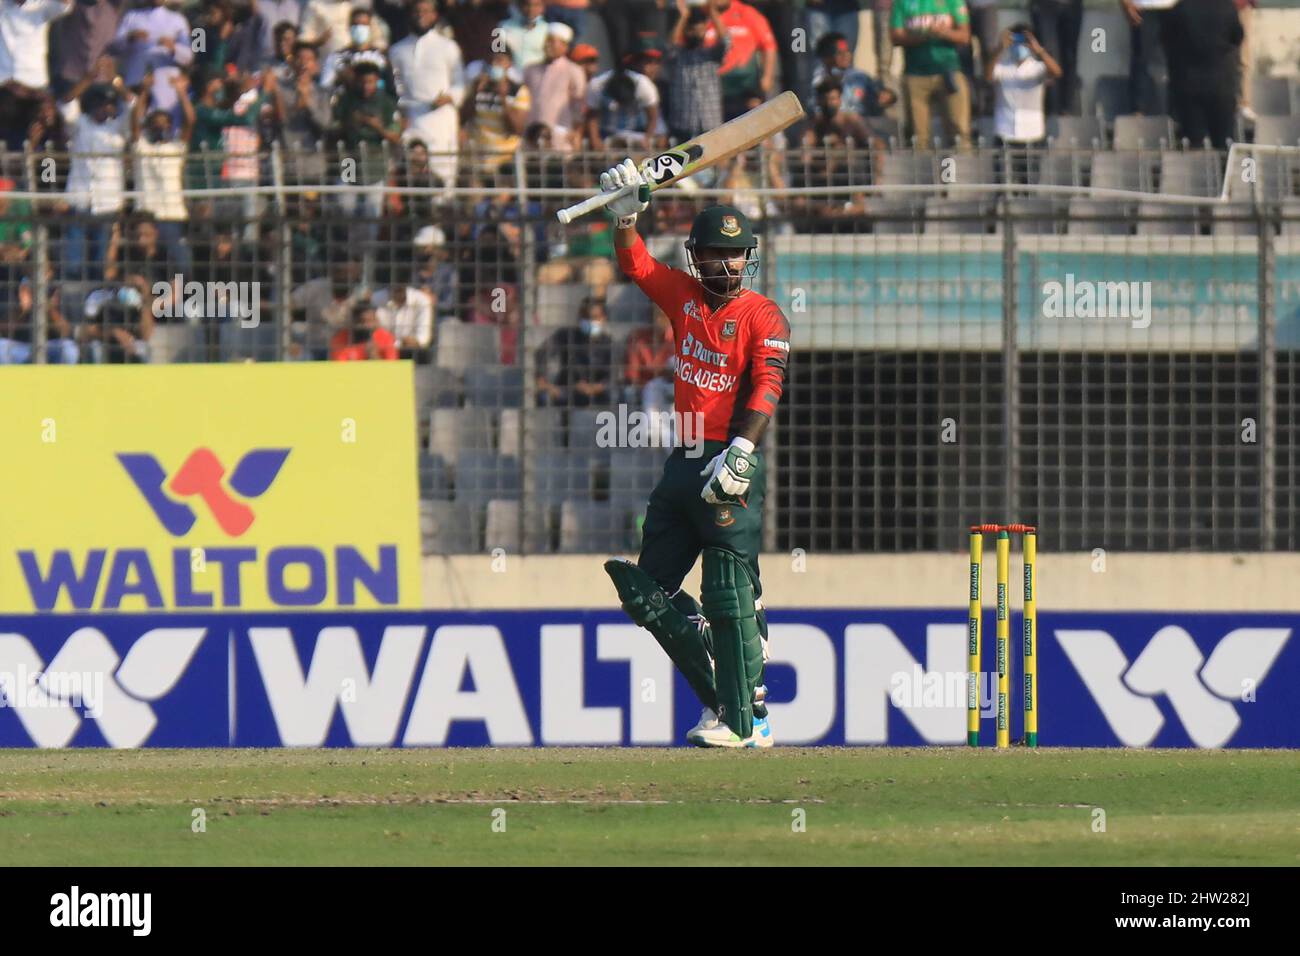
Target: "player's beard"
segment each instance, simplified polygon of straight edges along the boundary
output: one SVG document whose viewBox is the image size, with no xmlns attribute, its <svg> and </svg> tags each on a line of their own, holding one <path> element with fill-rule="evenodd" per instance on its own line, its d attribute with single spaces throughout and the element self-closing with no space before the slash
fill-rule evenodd
<svg viewBox="0 0 1300 956">
<path fill-rule="evenodd" d="M 721 275 L 701 277 L 700 281 L 709 292 L 721 298 L 728 299 L 736 298 L 741 293 L 743 278 L 728 271 Z"/>
</svg>

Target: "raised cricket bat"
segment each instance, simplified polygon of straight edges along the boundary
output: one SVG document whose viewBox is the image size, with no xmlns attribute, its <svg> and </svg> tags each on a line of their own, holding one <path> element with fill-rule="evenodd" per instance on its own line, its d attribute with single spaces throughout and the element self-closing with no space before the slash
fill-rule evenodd
<svg viewBox="0 0 1300 956">
<path fill-rule="evenodd" d="M 787 128 L 805 114 L 796 93 L 785 91 L 781 95 L 746 113 L 687 142 L 645 160 L 639 167 L 651 193 L 685 178 L 729 159 Z M 633 191 L 638 187 L 627 187 L 618 191 L 598 193 L 578 203 L 557 212 L 557 219 L 564 224 L 605 206 L 615 199 Z"/>
</svg>

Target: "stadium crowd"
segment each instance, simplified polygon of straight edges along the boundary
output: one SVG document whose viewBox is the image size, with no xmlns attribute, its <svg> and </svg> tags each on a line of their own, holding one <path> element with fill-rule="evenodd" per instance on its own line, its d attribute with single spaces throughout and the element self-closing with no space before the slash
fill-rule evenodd
<svg viewBox="0 0 1300 956">
<path fill-rule="evenodd" d="M 883 162 L 871 155 L 937 134 L 966 148 L 986 129 L 997 144 L 1041 145 L 1051 117 L 1078 115 L 1081 0 L 1030 0 L 1022 21 L 1000 30 L 996 0 L 802 0 L 798 2 L 723 0 L 268 0 L 0 0 L 0 129 L 6 151 L 0 187 L 0 363 L 30 361 L 34 311 L 45 313 L 50 361 L 149 361 L 156 326 L 245 318 L 228 284 L 260 285 L 270 302 L 291 304 L 294 332 L 287 358 L 429 358 L 441 325 L 449 321 L 500 326 L 500 362 L 516 363 L 521 269 L 532 267 L 538 284 L 582 287 L 580 328 L 597 332 L 614 275 L 610 229 L 599 216 L 563 232 L 549 222 L 558 200 L 521 197 L 520 174 L 530 188 L 592 183 L 609 158 L 692 138 L 789 87 L 802 94 L 811 116 L 773 150 L 739 159 L 699 181 L 735 191 L 738 205 L 759 218 L 779 204 L 744 196 L 745 186 L 819 186 L 872 181 Z M 1160 112 L 1148 102 L 1158 63 L 1168 74 L 1168 103 L 1181 139 L 1223 147 L 1251 108 L 1240 70 L 1253 0 L 1181 0 L 1177 5 L 1121 0 L 1131 31 L 1131 112 Z M 790 197 L 779 210 L 798 227 L 867 214 L 865 200 L 827 202 Z M 878 76 L 858 69 L 860 6 L 870 6 Z M 672 233 L 690 219 L 690 203 L 657 202 L 650 230 Z M 32 251 L 37 220 L 50 227 L 50 253 L 38 283 Z M 542 359 L 573 352 L 583 337 L 566 330 L 543 346 Z M 539 399 L 556 402 L 571 376 L 538 377 Z M 604 394 L 590 382 L 564 400 L 587 405 Z M 5 199 L 14 189 L 52 193 L 59 202 Z M 634 384 L 657 379 L 642 354 Z M 191 281 L 208 294 L 188 296 Z"/>
</svg>

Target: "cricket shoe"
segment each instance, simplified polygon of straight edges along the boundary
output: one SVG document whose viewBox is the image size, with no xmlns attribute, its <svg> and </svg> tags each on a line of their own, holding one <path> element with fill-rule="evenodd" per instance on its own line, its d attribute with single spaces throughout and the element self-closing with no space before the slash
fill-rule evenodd
<svg viewBox="0 0 1300 956">
<path fill-rule="evenodd" d="M 689 738 L 691 742 L 700 747 L 765 749 L 773 746 L 774 742 L 768 718 L 754 718 L 751 736 L 742 739 L 725 724 L 719 721 L 714 717 L 713 725 L 697 732 L 693 729 L 694 736 Z"/>
<path fill-rule="evenodd" d="M 711 708 L 705 707 L 702 712 L 699 720 L 695 726 L 688 731 L 686 735 L 688 742 L 700 746 L 707 746 L 698 739 L 702 734 L 719 726 L 717 715 Z"/>
</svg>

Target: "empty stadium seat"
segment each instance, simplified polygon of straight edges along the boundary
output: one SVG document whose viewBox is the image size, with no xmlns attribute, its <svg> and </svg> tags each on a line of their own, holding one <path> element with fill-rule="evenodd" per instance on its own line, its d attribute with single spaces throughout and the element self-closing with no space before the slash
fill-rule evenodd
<svg viewBox="0 0 1300 956">
<path fill-rule="evenodd" d="M 1130 219 L 1132 208 L 1128 203 L 1078 198 L 1070 199 L 1067 232 L 1072 235 L 1130 235 Z"/>
<path fill-rule="evenodd" d="M 996 173 L 994 152 L 988 151 L 958 153 L 951 157 L 945 157 L 945 162 L 951 160 L 950 168 L 954 185 L 967 187 L 985 184 L 996 184 L 1000 181 Z M 949 195 L 955 200 L 992 200 L 998 195 L 998 190 L 974 190 L 966 188 L 955 190 L 949 190 Z"/>
<path fill-rule="evenodd" d="M 1065 204 L 1049 198 L 1035 197 L 1025 198 L 1017 197 L 1006 200 L 1006 207 L 1013 220 L 1012 228 L 1016 234 L 1030 235 L 1041 234 L 1051 235 L 1056 233 L 1060 224 L 1060 213 Z"/>
<path fill-rule="evenodd" d="M 537 320 L 541 325 L 554 327 L 576 325 L 578 321 L 578 313 L 582 302 L 590 293 L 590 287 L 583 283 L 559 283 L 537 285 Z"/>
<path fill-rule="evenodd" d="M 1269 115 L 1286 116 L 1292 113 L 1292 102 L 1291 85 L 1289 77 L 1267 76 L 1256 73 L 1251 78 L 1251 108 L 1260 116 Z"/>
<path fill-rule="evenodd" d="M 880 199 L 872 199 L 868 215 L 872 225 L 873 232 L 880 235 L 915 235 L 921 233 L 924 223 L 924 202 L 919 195 L 914 198 Z"/>
<path fill-rule="evenodd" d="M 1085 89 L 1091 93 L 1088 112 L 1110 121 L 1132 109 L 1131 98 L 1129 92 L 1129 81 L 1127 75 L 1108 74 L 1099 76 Z"/>
<path fill-rule="evenodd" d="M 431 365 L 417 365 L 413 366 L 417 411 L 422 415 L 425 410 L 431 407 L 446 408 L 454 408 L 460 405 L 460 386 L 456 374 L 450 370 Z"/>
<path fill-rule="evenodd" d="M 450 319 L 439 324 L 437 334 L 435 364 L 441 368 L 463 370 L 476 365 L 495 364 L 500 361 L 499 328 L 495 325 L 466 323 Z"/>
<path fill-rule="evenodd" d="M 523 369 L 517 366 L 485 365 L 466 369 L 464 379 L 466 405 L 494 408 L 517 408 L 522 404 L 523 392 Z"/>
<path fill-rule="evenodd" d="M 462 448 L 457 455 L 455 473 L 455 499 L 459 501 L 484 504 L 492 498 L 509 499 L 519 498 L 521 483 L 518 459 L 510 455 L 500 454 L 490 449 Z"/>
<path fill-rule="evenodd" d="M 1161 152 L 1160 165 L 1160 193 L 1202 196 L 1217 196 L 1220 190 L 1219 173 L 1221 162 L 1218 152 L 1211 150 L 1168 151 Z"/>
<path fill-rule="evenodd" d="M 200 327 L 182 323 L 180 324 L 156 324 L 148 341 L 150 352 L 149 357 L 150 363 L 161 364 L 202 361 L 204 357 L 203 331 Z"/>
<path fill-rule="evenodd" d="M 1254 206 L 1250 204 L 1216 204 L 1211 207 L 1212 218 L 1211 233 L 1216 236 L 1257 236 L 1259 231 Z"/>
<path fill-rule="evenodd" d="M 1051 150 L 1031 157 L 1029 175 L 1031 183 L 1040 185 L 1063 186 L 1073 186 L 1082 185 L 1083 179 L 1081 168 L 1082 162 L 1079 153 L 1073 150 Z"/>
<path fill-rule="evenodd" d="M 935 183 L 934 154 L 930 152 L 890 151 L 881 155 L 874 171 L 875 182 L 880 185 L 922 185 Z"/>
<path fill-rule="evenodd" d="M 548 509 L 540 507 L 525 507 L 521 501 L 514 499 L 493 499 L 487 502 L 485 526 L 484 550 L 488 552 L 500 547 L 508 553 L 539 553 L 551 550 Z"/>
<path fill-rule="evenodd" d="M 481 509 L 473 508 L 460 503 L 447 501 L 422 501 L 420 506 L 422 547 L 425 554 L 449 554 L 480 553 L 482 549 Z"/>
<path fill-rule="evenodd" d="M 989 204 L 976 200 L 949 200 L 935 197 L 926 201 L 925 212 L 925 233 L 940 235 L 983 235 L 989 232 Z"/>
<path fill-rule="evenodd" d="M 1105 151 L 1100 151 L 1092 154 L 1090 183 L 1093 188 L 1135 191 L 1144 191 L 1149 189 L 1149 180 L 1146 175 L 1147 165 L 1140 155 L 1134 151 L 1124 153 Z"/>
<path fill-rule="evenodd" d="M 583 502 L 570 500 L 563 502 L 560 510 L 559 551 L 563 553 L 605 553 L 629 549 L 629 524 L 628 517 L 623 507 L 614 502 Z"/>
<path fill-rule="evenodd" d="M 521 447 L 525 453 L 531 454 L 540 450 L 551 450 L 564 448 L 566 433 L 563 409 L 541 407 L 528 409 L 514 408 L 501 409 L 498 422 L 498 449 L 504 454 L 518 454 Z"/>
<path fill-rule="evenodd" d="M 1156 116 L 1136 114 L 1115 116 L 1112 145 L 1115 150 L 1153 149 L 1175 145 L 1175 134 L 1170 118 L 1163 115 Z"/>
<path fill-rule="evenodd" d="M 592 455 L 580 452 L 553 450 L 538 452 L 525 458 L 523 479 L 524 497 L 528 502 L 543 505 L 557 505 L 566 500 L 590 500 L 592 496 L 594 460 Z"/>
<path fill-rule="evenodd" d="M 1288 115 L 1260 115 L 1256 121 L 1254 129 L 1254 143 L 1264 145 L 1295 146 L 1300 143 L 1300 118 Z"/>
<path fill-rule="evenodd" d="M 653 304 L 641 289 L 632 282 L 611 285 L 606 294 L 608 312 L 611 322 L 646 324 L 651 322 Z"/>
<path fill-rule="evenodd" d="M 1196 211 L 1197 207 L 1172 207 L 1166 204 L 1150 202 L 1143 202 L 1138 205 L 1136 227 L 1137 234 L 1151 236 L 1189 236 L 1198 234 Z"/>
<path fill-rule="evenodd" d="M 610 499 L 631 499 L 643 502 L 648 497 L 661 476 L 670 450 L 665 448 L 619 448 L 611 450 L 609 461 L 609 482 L 608 489 Z"/>
<path fill-rule="evenodd" d="M 1049 142 L 1067 147 L 1100 148 L 1106 146 L 1102 122 L 1095 116 L 1073 116 L 1066 115 L 1048 118 Z"/>
<path fill-rule="evenodd" d="M 568 413 L 568 446 L 575 449 L 594 450 L 596 446 L 596 438 L 599 426 L 598 418 L 606 410 L 585 408 L 583 409 L 571 409 Z"/>
<path fill-rule="evenodd" d="M 420 452 L 418 459 L 418 478 L 421 498 L 446 500 L 451 497 L 451 486 L 449 470 L 444 459 L 441 455 Z"/>
<path fill-rule="evenodd" d="M 492 410 L 481 408 L 447 409 L 433 408 L 430 414 L 430 428 L 428 449 L 431 453 L 442 455 L 446 461 L 455 461 L 458 453 L 465 448 L 490 449 L 494 446 L 493 417 Z"/>
</svg>

